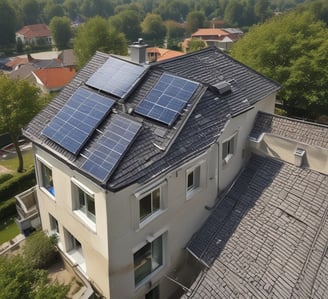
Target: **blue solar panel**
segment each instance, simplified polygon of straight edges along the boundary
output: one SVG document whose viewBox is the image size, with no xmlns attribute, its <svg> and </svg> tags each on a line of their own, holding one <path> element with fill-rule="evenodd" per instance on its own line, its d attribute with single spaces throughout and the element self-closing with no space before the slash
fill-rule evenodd
<svg viewBox="0 0 328 299">
<path fill-rule="evenodd" d="M 119 161 L 121 159 L 141 127 L 140 123 L 134 121 L 118 115 L 115 115 L 99 140 L 90 150 L 86 155 L 87 159 L 82 166 L 82 169 L 97 179 L 103 182 L 106 181 L 113 172 Z"/>
<path fill-rule="evenodd" d="M 86 84 L 97 89 L 101 90 L 119 97 L 123 97 L 131 88 L 137 79 L 138 79 L 145 69 L 141 66 L 110 57 L 88 80 Z"/>
<path fill-rule="evenodd" d="M 152 89 L 138 106 L 135 111 L 140 114 L 171 126 L 174 122 L 194 93 L 198 86 L 198 83 L 182 78 L 169 74 L 164 73 Z"/>
<path fill-rule="evenodd" d="M 114 103 L 114 101 L 108 98 L 82 88 L 78 88 L 73 94 L 67 102 L 44 129 L 41 133 L 67 150 L 76 155 L 99 124 L 110 109 Z"/>
</svg>

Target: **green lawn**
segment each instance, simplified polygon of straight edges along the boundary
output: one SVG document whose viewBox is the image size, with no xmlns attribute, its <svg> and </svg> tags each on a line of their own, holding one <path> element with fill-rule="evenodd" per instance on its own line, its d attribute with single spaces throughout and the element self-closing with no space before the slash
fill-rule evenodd
<svg viewBox="0 0 328 299">
<path fill-rule="evenodd" d="M 11 170 L 16 172 L 16 171 L 18 167 L 18 161 L 17 156 L 13 157 L 14 158 L 4 160 L 0 160 L 0 165 L 1 165 Z M 29 169 L 33 167 L 34 166 L 34 162 L 32 149 L 23 153 L 24 169 Z"/>
<path fill-rule="evenodd" d="M 14 217 L 10 217 L 10 218 L 0 222 L 0 244 L 2 244 L 10 240 L 20 233 L 20 232 L 14 220 Z"/>
</svg>

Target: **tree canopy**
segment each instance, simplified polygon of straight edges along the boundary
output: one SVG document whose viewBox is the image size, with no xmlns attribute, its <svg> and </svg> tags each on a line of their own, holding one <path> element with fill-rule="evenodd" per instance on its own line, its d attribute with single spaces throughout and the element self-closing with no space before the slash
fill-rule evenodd
<svg viewBox="0 0 328 299">
<path fill-rule="evenodd" d="M 39 89 L 27 81 L 21 79 L 13 80 L 4 75 L 0 75 L 0 93 L 1 97 L 0 106 L 0 133 L 9 133 L 16 150 L 19 161 L 18 172 L 23 172 L 23 158 L 19 147 L 18 140 L 21 135 L 21 129 L 38 113 L 42 106 L 39 96 Z"/>
<path fill-rule="evenodd" d="M 103 52 L 123 55 L 127 55 L 127 42 L 123 33 L 119 33 L 113 28 L 109 26 L 108 21 L 101 17 L 95 17 L 90 19 L 84 24 L 79 27 L 77 34 L 73 42 L 73 46 L 74 52 L 77 58 L 78 63 L 78 67 L 81 68 L 92 56 L 97 50 Z"/>
<path fill-rule="evenodd" d="M 166 28 L 160 15 L 154 14 L 147 14 L 144 20 L 141 25 L 142 29 L 143 38 L 146 40 L 149 45 L 157 46 L 161 46 L 163 45 L 166 34 Z"/>
<path fill-rule="evenodd" d="M 328 51 L 326 50 L 328 46 L 328 30 L 322 22 L 316 21 L 312 14 L 307 11 L 294 11 L 271 19 L 262 25 L 253 26 L 249 32 L 240 40 L 234 44 L 231 50 L 231 55 L 235 58 L 253 68 L 263 74 L 279 82 L 282 86 L 279 96 L 283 101 L 286 109 L 289 115 L 302 114 L 298 116 L 317 117 L 322 114 L 328 114 Z M 309 115 L 309 111 L 313 111 L 313 115 Z M 302 113 L 297 109 L 301 109 Z"/>
<path fill-rule="evenodd" d="M 54 41 L 56 45 L 59 49 L 63 49 L 68 46 L 70 40 L 72 36 L 70 21 L 68 17 L 54 17 L 51 21 L 49 25 Z"/>
<path fill-rule="evenodd" d="M 0 0 L 0 29 L 1 27 L 0 34 L 0 45 L 7 46 L 14 43 L 15 42 L 15 38 L 16 14 L 14 8 L 13 8 L 8 0 Z"/>
</svg>

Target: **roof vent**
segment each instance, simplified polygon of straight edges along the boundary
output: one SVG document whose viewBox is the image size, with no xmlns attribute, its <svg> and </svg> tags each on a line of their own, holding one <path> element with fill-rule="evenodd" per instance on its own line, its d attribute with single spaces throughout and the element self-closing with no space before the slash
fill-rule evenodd
<svg viewBox="0 0 328 299">
<path fill-rule="evenodd" d="M 294 161 L 295 166 L 300 167 L 301 167 L 304 161 L 306 151 L 304 149 L 298 148 L 295 151 L 294 155 L 295 159 L 295 163 Z"/>
<path fill-rule="evenodd" d="M 225 81 L 221 81 L 221 82 L 214 84 L 214 86 L 218 91 L 220 95 L 224 95 L 230 93 L 232 91 L 231 84 L 229 82 Z"/>
</svg>

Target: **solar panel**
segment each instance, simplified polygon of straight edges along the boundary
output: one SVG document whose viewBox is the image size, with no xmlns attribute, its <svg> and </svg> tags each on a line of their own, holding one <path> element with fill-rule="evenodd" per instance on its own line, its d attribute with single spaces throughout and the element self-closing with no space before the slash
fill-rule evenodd
<svg viewBox="0 0 328 299">
<path fill-rule="evenodd" d="M 114 103 L 113 100 L 82 88 L 78 88 L 62 108 L 54 117 L 47 126 L 43 129 L 42 134 L 58 144 L 75 155 L 76 155 L 99 124 L 108 112 Z"/>
<path fill-rule="evenodd" d="M 140 114 L 171 126 L 184 108 L 194 93 L 198 86 L 198 83 L 182 78 L 169 74 L 164 73 L 152 89 L 137 107 L 135 111 Z"/>
<path fill-rule="evenodd" d="M 90 86 L 114 95 L 120 97 L 122 97 L 128 92 L 135 82 L 144 71 L 144 67 L 110 57 L 88 80 L 86 84 Z"/>
<path fill-rule="evenodd" d="M 118 115 L 115 115 L 99 140 L 90 150 L 86 155 L 87 159 L 82 166 L 82 169 L 97 179 L 103 182 L 106 181 L 113 172 L 119 161 L 123 156 L 141 127 L 140 123 L 134 121 Z"/>
</svg>

